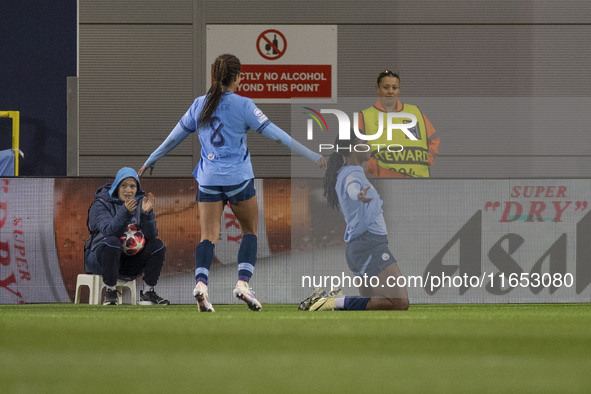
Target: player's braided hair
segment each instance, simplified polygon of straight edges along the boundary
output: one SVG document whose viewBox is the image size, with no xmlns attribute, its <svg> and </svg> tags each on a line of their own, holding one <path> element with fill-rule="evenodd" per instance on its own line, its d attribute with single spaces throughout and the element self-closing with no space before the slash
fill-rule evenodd
<svg viewBox="0 0 591 394">
<path fill-rule="evenodd" d="M 345 161 L 342 152 L 333 152 L 330 156 L 327 163 L 327 169 L 324 178 L 324 190 L 323 195 L 327 200 L 329 207 L 337 209 L 339 204 L 337 194 L 335 189 L 337 178 L 337 174 L 339 169 L 344 165 Z"/>
<path fill-rule="evenodd" d="M 329 157 L 327 164 L 327 169 L 324 178 L 324 188 L 323 195 L 327 200 L 329 207 L 336 209 L 339 207 L 338 196 L 335 189 L 337 180 L 338 172 L 341 167 L 345 165 L 345 158 L 350 155 L 350 150 L 335 150 Z M 338 135 L 335 141 L 335 147 L 355 144 L 360 141 L 356 136 L 349 140 L 340 140 Z"/>
<path fill-rule="evenodd" d="M 223 86 L 227 86 L 240 74 L 241 64 L 239 60 L 236 56 L 229 54 L 223 54 L 216 58 L 212 66 L 213 83 L 207 93 L 204 107 L 200 114 L 198 121 L 198 126 L 206 124 L 210 121 L 213 114 L 218 105 L 222 95 L 223 90 Z"/>
</svg>

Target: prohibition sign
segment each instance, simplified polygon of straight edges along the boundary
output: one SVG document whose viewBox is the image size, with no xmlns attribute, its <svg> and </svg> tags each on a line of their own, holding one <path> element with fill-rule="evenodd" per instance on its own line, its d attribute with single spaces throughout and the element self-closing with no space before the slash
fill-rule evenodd
<svg viewBox="0 0 591 394">
<path fill-rule="evenodd" d="M 286 52 L 287 42 L 285 36 L 277 30 L 271 29 L 263 31 L 258 37 L 256 45 L 258 53 L 264 58 L 268 60 L 275 60 L 280 58 Z M 262 46 L 266 50 L 271 53 L 270 55 L 263 53 Z"/>
</svg>

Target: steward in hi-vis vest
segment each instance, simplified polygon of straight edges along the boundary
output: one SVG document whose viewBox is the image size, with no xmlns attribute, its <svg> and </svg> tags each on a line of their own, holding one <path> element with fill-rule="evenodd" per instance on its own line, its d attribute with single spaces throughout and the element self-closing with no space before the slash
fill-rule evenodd
<svg viewBox="0 0 591 394">
<path fill-rule="evenodd" d="M 366 135 L 375 135 L 379 129 L 380 117 L 382 117 L 383 130 L 381 136 L 374 140 L 366 141 L 372 148 L 372 157 L 367 166 L 367 172 L 377 177 L 430 177 L 429 166 L 434 162 L 433 158 L 438 152 L 439 138 L 434 138 L 435 130 L 430 122 L 417 106 L 402 103 L 396 98 L 396 112 L 402 112 L 414 115 L 418 123 L 413 127 L 408 129 L 418 140 L 412 140 L 401 130 L 393 129 L 392 138 L 388 140 L 387 129 L 387 114 L 379 99 L 375 105 L 362 111 L 361 115 Z M 399 118 L 393 117 L 392 123 L 411 123 L 410 119 Z M 402 151 L 399 146 L 403 147 Z"/>
</svg>

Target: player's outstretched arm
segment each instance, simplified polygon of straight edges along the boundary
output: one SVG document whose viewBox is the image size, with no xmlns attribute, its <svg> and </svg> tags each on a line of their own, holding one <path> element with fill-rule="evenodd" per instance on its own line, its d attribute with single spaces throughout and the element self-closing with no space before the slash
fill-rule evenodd
<svg viewBox="0 0 591 394">
<path fill-rule="evenodd" d="M 153 169 L 154 167 L 148 167 L 144 164 L 137 172 L 138 172 L 138 177 L 141 177 L 145 172 L 148 168 L 149 168 L 150 172 L 149 170 L 150 175 L 152 175 Z"/>
<path fill-rule="evenodd" d="M 149 167 L 150 169 L 150 176 L 156 163 L 159 159 L 167 154 L 175 148 L 191 133 L 185 129 L 178 122 L 171 132 L 161 145 L 153 152 L 143 165 L 138 172 L 138 176 L 142 176 Z"/>
<path fill-rule="evenodd" d="M 362 189 L 360 184 L 356 182 L 351 182 L 346 189 L 349 197 L 353 200 L 358 200 L 364 203 L 368 203 L 374 199 L 366 196 L 371 186 L 367 186 L 366 188 Z"/>
<path fill-rule="evenodd" d="M 326 168 L 326 161 L 323 156 L 312 151 L 287 134 L 287 133 L 273 123 L 271 121 L 260 133 L 269 138 L 280 142 L 295 152 L 304 156 L 313 161 L 321 168 Z"/>
</svg>

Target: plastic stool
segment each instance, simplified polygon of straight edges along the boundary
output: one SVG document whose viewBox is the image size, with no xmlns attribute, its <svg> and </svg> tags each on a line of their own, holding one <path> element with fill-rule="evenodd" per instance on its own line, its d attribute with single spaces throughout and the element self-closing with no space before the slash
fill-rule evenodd
<svg viewBox="0 0 591 394">
<path fill-rule="evenodd" d="M 77 305 L 80 301 L 80 292 L 82 286 L 89 286 L 89 305 L 97 305 L 101 302 L 102 289 L 107 286 L 104 284 L 102 276 L 90 274 L 79 274 L 77 278 L 75 298 L 75 302 Z M 118 291 L 118 303 L 123 304 L 123 296 L 126 290 L 129 295 L 131 305 L 137 305 L 137 299 L 136 280 L 127 281 L 119 279 L 117 281 L 116 287 Z"/>
</svg>

